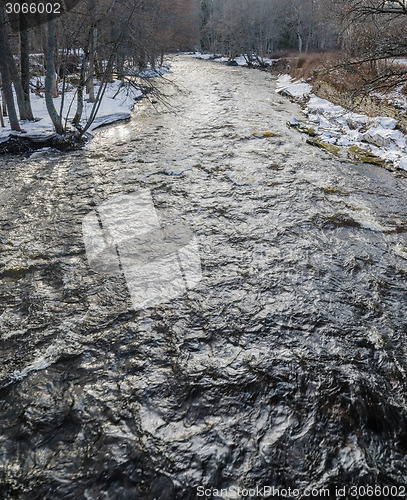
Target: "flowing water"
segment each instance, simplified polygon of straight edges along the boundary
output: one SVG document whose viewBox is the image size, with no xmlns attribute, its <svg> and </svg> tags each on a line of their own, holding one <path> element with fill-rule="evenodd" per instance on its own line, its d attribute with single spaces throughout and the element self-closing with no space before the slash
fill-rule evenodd
<svg viewBox="0 0 407 500">
<path fill-rule="evenodd" d="M 198 487 L 231 489 L 220 498 L 243 498 L 236 487 L 298 488 L 304 497 L 306 488 L 330 488 L 333 499 L 335 487 L 356 485 L 397 486 L 400 493 L 407 482 L 407 346 L 407 179 L 374 166 L 345 163 L 306 143 L 304 136 L 287 127 L 286 121 L 300 115 L 299 107 L 276 94 L 274 79 L 265 72 L 233 67 L 176 56 L 169 79 L 178 85 L 165 85 L 169 105 L 138 103 L 132 121 L 101 130 L 84 150 L 65 154 L 55 152 L 41 158 L 1 158 L 1 312 L 0 495 L 6 499 L 198 499 Z M 88 266 L 82 234 L 82 219 L 103 201 L 145 189 L 150 190 L 162 223 L 180 223 L 192 229 L 198 241 L 203 280 L 181 297 L 152 308 L 135 312 L 124 277 L 99 274 Z"/>
</svg>

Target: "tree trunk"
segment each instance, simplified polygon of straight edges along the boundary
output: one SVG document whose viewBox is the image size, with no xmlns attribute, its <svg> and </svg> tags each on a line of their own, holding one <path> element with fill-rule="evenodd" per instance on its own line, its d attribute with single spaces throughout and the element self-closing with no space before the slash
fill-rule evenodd
<svg viewBox="0 0 407 500">
<path fill-rule="evenodd" d="M 45 90 L 45 98 L 47 110 L 54 126 L 55 130 L 58 134 L 62 135 L 64 131 L 63 128 L 61 118 L 56 110 L 53 102 L 52 91 L 53 80 L 55 76 L 54 53 L 55 40 L 54 27 L 54 22 L 51 16 L 48 17 L 48 22 L 46 54 L 46 67 Z"/>
<path fill-rule="evenodd" d="M 95 102 L 94 88 L 95 56 L 95 47 L 96 27 L 92 25 L 89 38 L 89 66 L 87 86 L 87 91 L 89 95 L 89 102 Z"/>
<path fill-rule="evenodd" d="M 1 92 L 2 104 L 2 108 L 1 113 L 2 117 L 5 116 L 7 116 L 7 108 L 5 96 L 3 86 L 1 86 Z"/>
<path fill-rule="evenodd" d="M 122 82 L 123 84 L 124 78 L 124 60 L 120 50 L 119 51 L 116 58 L 116 63 L 118 75 Z M 142 71 L 144 68 L 144 66 L 139 59 L 138 64 L 139 71 Z"/>
<path fill-rule="evenodd" d="M 300 33 L 297 33 L 298 39 L 298 49 L 300 54 L 302 53 L 303 45 L 303 41 L 302 37 Z"/>
<path fill-rule="evenodd" d="M 12 130 L 21 132 L 21 131 L 15 107 L 13 94 L 9 69 L 7 63 L 7 56 L 6 29 L 3 11 L 3 3 L 0 6 L 0 55 L 0 71 L 2 79 L 2 87 L 4 91 L 4 97 L 8 110 L 10 125 Z"/>
<path fill-rule="evenodd" d="M 3 92 L 1 92 L 1 96 L 2 102 L 0 108 L 0 122 L 2 127 L 5 127 L 5 125 L 2 110 L 4 103 L 4 96 Z"/>
<path fill-rule="evenodd" d="M 307 54 L 312 43 L 312 41 L 314 34 L 314 0 L 311 0 L 311 12 L 310 19 L 308 23 L 307 37 L 305 51 Z"/>
<path fill-rule="evenodd" d="M 54 70 L 52 77 L 51 92 L 53 98 L 57 98 L 59 94 L 58 89 L 58 79 L 57 74 L 55 71 L 55 67 Z"/>
<path fill-rule="evenodd" d="M 14 98 L 12 90 L 11 81 L 7 65 L 4 59 L 0 58 L 0 70 L 2 78 L 2 86 L 4 93 L 5 101 L 7 106 L 9 119 L 10 123 L 11 129 L 15 131 L 21 131 L 14 102 Z M 2 48 L 2 44 L 0 41 L 0 49 Z"/>
<path fill-rule="evenodd" d="M 87 57 L 82 61 L 80 79 L 79 84 L 77 90 L 77 107 L 75 115 L 72 121 L 73 125 L 79 130 L 81 129 L 80 124 L 81 119 L 83 110 L 83 97 L 86 79 L 86 69 Z"/>
<path fill-rule="evenodd" d="M 17 99 L 18 107 L 20 116 L 20 120 L 24 120 L 28 119 L 28 114 L 24 97 L 23 89 L 21 83 L 19 72 L 14 58 L 12 52 L 10 45 L 8 35 L 6 30 L 4 34 L 4 38 L 5 48 L 4 57 L 8 66 L 8 70 L 12 83 L 14 83 L 14 87 Z"/>
<path fill-rule="evenodd" d="M 20 53 L 21 75 L 21 84 L 23 92 L 23 96 L 28 120 L 34 120 L 34 118 L 31 106 L 30 95 L 30 79 L 29 56 L 29 43 L 28 32 L 26 23 L 24 15 L 20 15 Z"/>
<path fill-rule="evenodd" d="M 6 41 L 6 51 L 5 56 L 8 67 L 10 78 L 14 86 L 16 96 L 17 100 L 20 117 L 21 120 L 28 120 L 28 115 L 26 107 L 26 103 L 24 98 L 24 94 L 19 74 L 18 69 L 13 56 L 7 38 Z"/>
</svg>

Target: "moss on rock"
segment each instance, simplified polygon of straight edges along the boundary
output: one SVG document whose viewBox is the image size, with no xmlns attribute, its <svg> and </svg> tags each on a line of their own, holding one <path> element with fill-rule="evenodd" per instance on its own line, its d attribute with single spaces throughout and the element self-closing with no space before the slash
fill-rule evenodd
<svg viewBox="0 0 407 500">
<path fill-rule="evenodd" d="M 335 156 L 338 156 L 341 149 L 339 146 L 331 145 L 333 144 L 326 143 L 318 139 L 308 139 L 306 142 L 309 144 L 324 150 L 331 154 Z"/>
<path fill-rule="evenodd" d="M 348 154 L 351 159 L 364 163 L 368 163 L 384 167 L 386 166 L 386 160 L 382 159 L 383 158 L 378 157 L 367 150 L 356 146 L 350 146 L 348 149 Z"/>
</svg>

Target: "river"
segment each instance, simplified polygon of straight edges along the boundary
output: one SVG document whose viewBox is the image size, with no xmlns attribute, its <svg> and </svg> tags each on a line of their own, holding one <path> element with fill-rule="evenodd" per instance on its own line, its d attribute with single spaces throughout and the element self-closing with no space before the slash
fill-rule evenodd
<svg viewBox="0 0 407 500">
<path fill-rule="evenodd" d="M 52 153 L 32 159 L 9 156 L 1 159 L 1 220 L 0 247 L 2 255 L 0 302 L 1 353 L 0 450 L 0 495 L 6 499 L 198 499 L 198 487 L 229 489 L 217 498 L 243 498 L 236 488 L 298 488 L 303 499 L 307 488 L 331 488 L 356 485 L 394 486 L 399 494 L 407 483 L 407 360 L 407 179 L 372 165 L 350 164 L 306 143 L 304 135 L 286 126 L 288 119 L 301 116 L 299 107 L 275 93 L 275 81 L 269 73 L 177 56 L 163 88 L 166 103 L 143 100 L 137 104 L 131 121 L 100 130 L 85 149 L 68 153 Z M 179 298 L 145 309 L 135 310 L 124 277 L 100 274 L 88 267 L 82 231 L 83 218 L 104 201 L 148 189 L 163 224 L 181 223 L 192 229 L 198 243 L 203 279 Z"/>
</svg>

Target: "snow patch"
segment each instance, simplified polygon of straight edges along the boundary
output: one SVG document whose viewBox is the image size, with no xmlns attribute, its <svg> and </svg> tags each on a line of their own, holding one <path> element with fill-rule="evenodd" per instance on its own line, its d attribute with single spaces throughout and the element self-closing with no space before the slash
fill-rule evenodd
<svg viewBox="0 0 407 500">
<path fill-rule="evenodd" d="M 130 118 L 135 102 L 142 94 L 141 90 L 134 89 L 130 89 L 126 86 L 121 86 L 121 81 L 116 81 L 112 83 L 108 83 L 97 117 L 90 128 L 92 130 L 119 120 Z M 4 117 L 5 127 L 0 129 L 0 142 L 6 141 L 10 135 L 19 136 L 26 138 L 44 138 L 55 133 L 52 122 L 46 109 L 45 98 L 37 94 L 31 93 L 31 103 L 35 121 L 20 121 L 20 125 L 22 132 L 11 131 L 8 117 Z M 67 122 L 69 128 L 76 111 L 76 90 L 70 90 L 65 93 L 63 112 L 62 115 L 63 123 Z M 85 100 L 81 124 L 84 125 L 91 113 L 93 104 Z M 55 108 L 59 111 L 61 104 L 61 96 L 54 99 Z M 95 95 L 98 91 L 97 85 L 95 88 Z"/>
<path fill-rule="evenodd" d="M 407 171 L 407 156 L 404 156 L 400 159 L 399 164 L 399 168 L 403 170 Z"/>
<path fill-rule="evenodd" d="M 280 75 L 277 81 L 276 92 L 292 97 L 303 99 L 308 96 L 305 111 L 309 124 L 322 141 L 333 145 L 349 147 L 354 146 L 365 150 L 386 161 L 393 162 L 396 167 L 407 171 L 407 144 L 406 137 L 397 127 L 397 119 L 382 116 L 372 117 L 352 112 L 325 99 L 320 98 L 311 93 L 312 87 L 304 82 L 295 81 L 288 75 Z M 291 119 L 289 124 L 293 125 L 295 119 Z"/>
<path fill-rule="evenodd" d="M 277 77 L 277 85 L 276 92 L 285 95 L 292 97 L 299 98 L 303 98 L 309 95 L 312 89 L 311 85 L 303 81 L 298 80 L 294 82 L 289 75 L 284 74 Z"/>
<path fill-rule="evenodd" d="M 127 67 L 125 71 L 127 75 L 134 76 L 144 79 L 153 78 L 161 76 L 170 72 L 171 65 L 167 64 L 159 67 L 153 68 L 151 66 L 143 70 L 139 70 L 139 68 L 135 67 Z"/>
<path fill-rule="evenodd" d="M 248 59 L 243 55 L 237 57 L 233 59 L 217 54 L 205 53 L 196 52 L 187 54 L 195 58 L 205 60 L 212 60 L 216 62 L 224 63 L 234 61 L 238 66 L 243 67 L 248 67 Z M 278 59 L 262 58 L 261 63 L 270 66 Z M 259 62 L 254 60 L 255 61 L 251 61 L 251 66 L 255 67 L 260 66 Z"/>
</svg>

